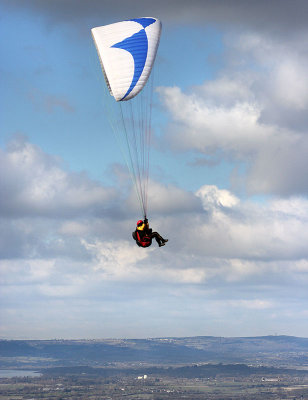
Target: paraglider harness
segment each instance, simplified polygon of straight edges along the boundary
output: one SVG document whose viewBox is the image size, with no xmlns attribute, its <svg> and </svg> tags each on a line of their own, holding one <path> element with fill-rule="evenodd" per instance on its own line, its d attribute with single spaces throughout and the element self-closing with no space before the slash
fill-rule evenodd
<svg viewBox="0 0 308 400">
<path fill-rule="evenodd" d="M 145 248 L 151 246 L 152 242 L 152 238 L 151 235 L 152 229 L 147 229 L 146 225 L 148 224 L 148 221 L 146 217 L 145 217 L 144 221 L 140 221 L 140 223 L 138 223 L 137 228 L 133 233 L 132 235 L 136 243 L 139 247 L 143 247 Z M 146 226 L 141 230 L 142 229 L 138 229 L 138 227 L 142 227 L 143 224 Z M 140 233 L 142 232 L 143 234 L 141 235 Z"/>
<path fill-rule="evenodd" d="M 145 234 L 141 239 L 140 235 L 138 231 L 136 231 L 136 238 L 137 236 L 136 242 L 139 247 L 149 247 L 152 243 L 152 238 L 148 235 Z"/>
</svg>

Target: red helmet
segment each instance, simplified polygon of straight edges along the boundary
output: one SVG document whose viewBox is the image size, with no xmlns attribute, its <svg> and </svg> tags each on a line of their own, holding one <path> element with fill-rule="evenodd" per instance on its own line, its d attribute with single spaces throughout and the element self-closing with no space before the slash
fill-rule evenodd
<svg viewBox="0 0 308 400">
<path fill-rule="evenodd" d="M 143 221 L 142 220 L 138 220 L 137 222 L 137 226 L 141 226 L 143 223 Z"/>
</svg>

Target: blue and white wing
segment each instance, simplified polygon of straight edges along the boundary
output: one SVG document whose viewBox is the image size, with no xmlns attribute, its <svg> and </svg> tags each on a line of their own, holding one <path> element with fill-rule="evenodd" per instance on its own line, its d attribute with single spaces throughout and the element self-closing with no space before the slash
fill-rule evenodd
<svg viewBox="0 0 308 400">
<path fill-rule="evenodd" d="M 107 86 L 112 96 L 118 101 L 128 100 L 136 96 L 142 89 L 146 83 L 151 71 L 156 55 L 160 37 L 161 29 L 161 22 L 155 18 L 144 17 L 93 28 L 91 31 L 97 49 Z"/>
</svg>

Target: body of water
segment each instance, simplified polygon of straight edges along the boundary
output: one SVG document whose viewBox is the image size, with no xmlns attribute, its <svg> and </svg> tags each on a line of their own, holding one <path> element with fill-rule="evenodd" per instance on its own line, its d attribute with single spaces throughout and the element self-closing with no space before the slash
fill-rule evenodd
<svg viewBox="0 0 308 400">
<path fill-rule="evenodd" d="M 0 369 L 0 378 L 4 378 L 23 377 L 40 377 L 42 374 L 38 372 L 29 370 L 16 370 Z"/>
</svg>

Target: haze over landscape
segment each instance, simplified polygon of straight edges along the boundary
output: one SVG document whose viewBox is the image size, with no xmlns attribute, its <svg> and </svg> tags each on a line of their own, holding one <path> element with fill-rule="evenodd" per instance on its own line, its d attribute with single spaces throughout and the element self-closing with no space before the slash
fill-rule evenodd
<svg viewBox="0 0 308 400">
<path fill-rule="evenodd" d="M 0 219 L 1 317 L 0 334 L 1 339 L 50 339 L 147 338 L 151 337 L 288 335 L 308 337 L 308 197 L 308 112 L 308 27 L 307 22 L 308 2 L 303 0 L 274 0 L 184 1 L 30 0 L 0 0 L 2 10 L 0 28 L 2 40 L 1 46 Z M 163 28 L 156 62 L 149 200 L 149 218 L 153 228 L 169 239 L 165 248 L 138 249 L 130 236 L 141 216 L 125 165 L 104 114 L 102 96 L 104 81 L 90 31 L 93 27 L 142 16 L 153 16 L 162 20 Z"/>
</svg>

